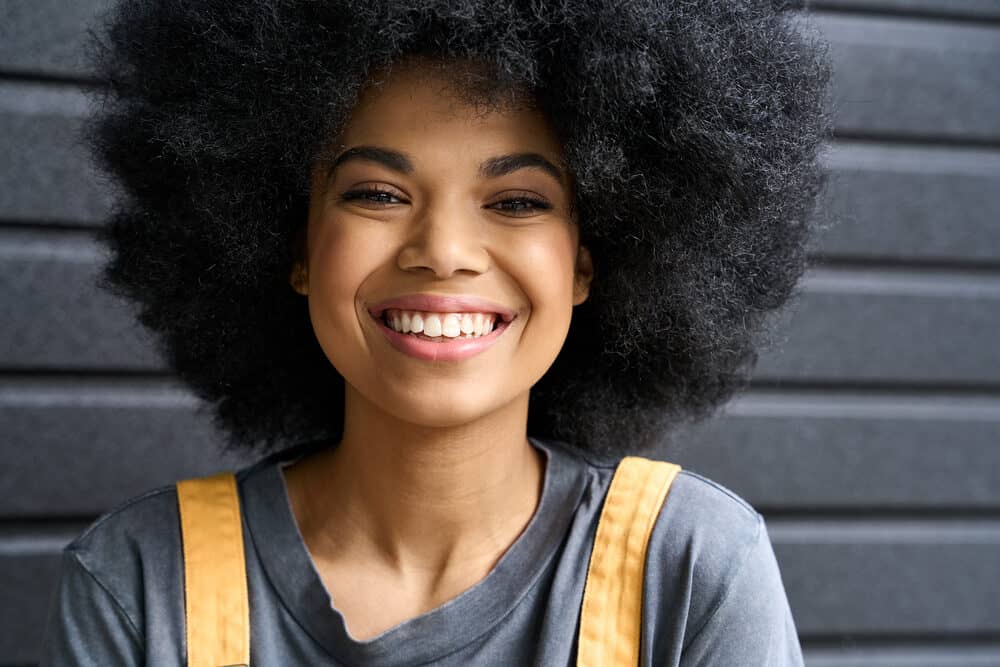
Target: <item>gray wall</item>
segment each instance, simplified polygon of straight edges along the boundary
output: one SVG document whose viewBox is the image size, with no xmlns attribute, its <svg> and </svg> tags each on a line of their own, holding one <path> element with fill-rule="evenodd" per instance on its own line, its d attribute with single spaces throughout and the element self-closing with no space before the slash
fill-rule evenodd
<svg viewBox="0 0 1000 667">
<path fill-rule="evenodd" d="M 810 667 L 1000 665 L 1000 253 L 1000 0 L 825 0 L 812 2 L 816 24 L 830 42 L 834 61 L 837 135 L 824 156 L 832 177 L 820 218 L 838 220 L 819 235 L 801 294 L 777 324 L 779 344 L 763 356 L 751 389 L 663 455 L 732 487 L 765 513 Z M 205 456 L 215 435 L 190 395 L 174 381 L 124 307 L 92 286 L 101 252 L 91 239 L 109 204 L 73 135 L 86 106 L 87 75 L 76 58 L 83 27 L 101 0 L 5 0 L 0 12 L 0 527 L 0 666 L 35 661 L 61 546 L 100 512 L 144 489 L 234 464 Z"/>
</svg>

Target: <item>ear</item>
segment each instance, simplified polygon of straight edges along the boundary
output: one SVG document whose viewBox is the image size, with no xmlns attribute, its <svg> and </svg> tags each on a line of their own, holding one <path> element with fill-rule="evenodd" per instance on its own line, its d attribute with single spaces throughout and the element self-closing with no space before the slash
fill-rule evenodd
<svg viewBox="0 0 1000 667">
<path fill-rule="evenodd" d="M 303 262 L 296 261 L 293 265 L 289 277 L 289 283 L 296 292 L 302 295 L 308 295 L 308 272 Z"/>
<path fill-rule="evenodd" d="M 574 276 L 574 287 L 573 306 L 578 305 L 584 302 L 588 298 L 590 285 L 592 281 L 594 272 L 592 258 L 588 248 L 581 244 L 578 247 Z"/>
</svg>

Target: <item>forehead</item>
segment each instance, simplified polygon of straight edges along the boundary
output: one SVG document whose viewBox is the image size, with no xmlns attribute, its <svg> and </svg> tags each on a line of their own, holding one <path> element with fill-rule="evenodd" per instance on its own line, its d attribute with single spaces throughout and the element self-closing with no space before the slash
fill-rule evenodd
<svg viewBox="0 0 1000 667">
<path fill-rule="evenodd" d="M 559 163 L 563 161 L 562 148 L 547 118 L 522 95 L 517 94 L 494 96 L 494 103 L 477 102 L 475 98 L 483 96 L 461 89 L 460 78 L 436 67 L 418 64 L 399 64 L 366 87 L 339 136 L 335 152 L 357 145 L 373 145 L 390 147 L 414 156 L 418 164 L 423 156 L 430 159 L 444 155 L 482 158 L 490 154 L 529 152 L 542 154 Z"/>
</svg>

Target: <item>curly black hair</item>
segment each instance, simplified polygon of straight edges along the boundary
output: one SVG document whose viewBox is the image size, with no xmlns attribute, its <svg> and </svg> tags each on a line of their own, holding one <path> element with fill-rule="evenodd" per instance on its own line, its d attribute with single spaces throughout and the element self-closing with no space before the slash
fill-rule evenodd
<svg viewBox="0 0 1000 667">
<path fill-rule="evenodd" d="M 816 154 L 830 129 L 825 95 L 830 74 L 825 46 L 788 13 L 766 1 L 428 0 L 240 0 L 125 0 L 108 12 L 92 34 L 91 63 L 103 86 L 86 134 L 100 164 L 120 186 L 116 210 L 99 235 L 112 251 L 101 284 L 137 303 L 139 320 L 154 332 L 172 369 L 211 407 L 231 446 L 272 450 L 310 439 L 338 439 L 342 433 L 344 381 L 322 352 L 311 328 L 305 300 L 290 288 L 288 278 L 307 213 L 310 171 L 346 120 L 371 74 L 409 57 L 478 62 L 489 70 L 488 84 L 469 80 L 467 93 L 476 99 L 493 100 L 505 89 L 528 90 L 561 139 L 574 180 L 581 243 L 590 248 L 596 269 L 589 300 L 576 307 L 567 340 L 552 367 L 531 390 L 528 430 L 604 456 L 644 452 L 662 442 L 673 425 L 706 417 L 746 384 L 764 337 L 766 316 L 791 299 L 804 269 L 813 203 L 823 181 Z"/>
</svg>

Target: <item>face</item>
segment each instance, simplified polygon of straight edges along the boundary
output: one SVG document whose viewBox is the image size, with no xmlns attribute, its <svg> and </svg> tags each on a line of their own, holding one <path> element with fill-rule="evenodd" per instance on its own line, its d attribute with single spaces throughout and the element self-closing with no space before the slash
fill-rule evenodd
<svg viewBox="0 0 1000 667">
<path fill-rule="evenodd" d="M 292 286 L 307 297 L 311 322 L 323 351 L 346 381 L 348 401 L 354 393 L 403 421 L 426 426 L 448 426 L 469 423 L 522 398 L 553 363 L 568 333 L 573 307 L 586 299 L 592 271 L 589 253 L 581 244 L 571 209 L 572 194 L 561 147 L 541 112 L 525 109 L 485 112 L 452 97 L 448 82 L 424 66 L 395 67 L 383 85 L 368 88 L 333 147 L 334 158 L 314 167 L 304 261 L 293 270 Z"/>
</svg>

